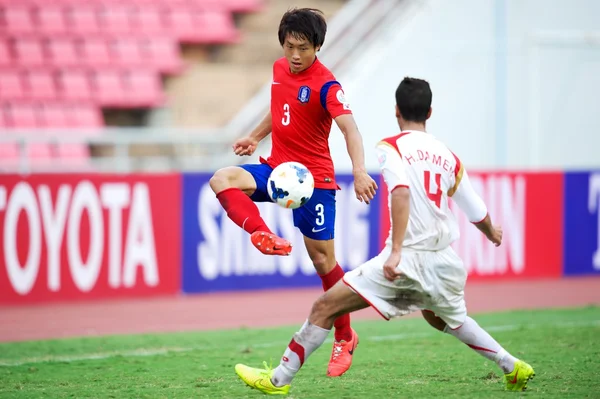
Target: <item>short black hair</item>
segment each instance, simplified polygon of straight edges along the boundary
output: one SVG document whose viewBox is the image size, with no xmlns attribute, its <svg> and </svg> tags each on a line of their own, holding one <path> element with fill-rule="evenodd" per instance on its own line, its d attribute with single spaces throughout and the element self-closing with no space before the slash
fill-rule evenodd
<svg viewBox="0 0 600 399">
<path fill-rule="evenodd" d="M 278 33 L 279 41 L 282 47 L 288 34 L 299 40 L 305 39 L 315 47 L 321 47 L 324 42 L 327 29 L 327 25 L 324 15 L 321 10 L 310 8 L 294 8 L 288 10 L 283 16 L 280 23 Z"/>
<path fill-rule="evenodd" d="M 429 83 L 425 80 L 409 77 L 405 77 L 399 85 L 395 94 L 396 100 L 396 104 L 403 119 L 413 122 L 425 122 L 431 106 L 432 100 L 432 92 Z"/>
</svg>

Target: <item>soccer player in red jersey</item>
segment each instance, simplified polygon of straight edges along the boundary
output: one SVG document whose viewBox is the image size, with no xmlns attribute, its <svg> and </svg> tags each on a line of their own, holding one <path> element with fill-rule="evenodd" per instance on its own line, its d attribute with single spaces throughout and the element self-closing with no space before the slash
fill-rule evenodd
<svg viewBox="0 0 600 399">
<path fill-rule="evenodd" d="M 251 234 L 252 243 L 264 254 L 277 255 L 288 255 L 292 249 L 289 241 L 275 235 L 264 222 L 254 202 L 270 202 L 266 184 L 272 169 L 284 162 L 295 161 L 304 164 L 315 177 L 315 189 L 313 195 L 305 205 L 293 211 L 294 224 L 303 233 L 306 249 L 326 291 L 345 275 L 336 260 L 334 251 L 335 199 L 337 187 L 328 141 L 333 119 L 346 138 L 347 149 L 353 165 L 354 187 L 357 199 L 368 203 L 373 199 L 377 186 L 365 169 L 362 139 L 340 84 L 316 56 L 324 42 L 327 27 L 325 19 L 318 9 L 291 9 L 282 16 L 278 33 L 285 56 L 274 63 L 270 111 L 256 128 L 247 136 L 236 141 L 232 147 L 237 156 L 252 155 L 260 141 L 272 133 L 272 149 L 270 157 L 255 164 L 228 167 L 218 170 L 210 180 L 210 185 L 231 220 Z M 358 336 L 350 326 L 350 317 L 346 315 L 335 320 L 335 338 L 327 376 L 340 376 L 350 368 L 354 349 L 358 342 Z"/>
</svg>

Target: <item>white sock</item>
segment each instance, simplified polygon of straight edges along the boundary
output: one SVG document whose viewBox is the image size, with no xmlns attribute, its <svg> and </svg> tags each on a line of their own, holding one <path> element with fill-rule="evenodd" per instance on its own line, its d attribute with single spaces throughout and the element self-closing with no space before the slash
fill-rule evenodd
<svg viewBox="0 0 600 399">
<path fill-rule="evenodd" d="M 497 363 L 504 373 L 509 373 L 513 371 L 515 363 L 517 359 L 511 355 L 483 329 L 478 324 L 475 320 L 467 316 L 466 320 L 462 326 L 454 330 L 446 326 L 444 331 L 454 336 L 483 356 Z"/>
<path fill-rule="evenodd" d="M 330 332 L 330 331 L 309 323 L 307 319 L 301 329 L 294 335 L 282 357 L 280 364 L 274 371 L 272 381 L 275 386 L 282 386 L 291 383 L 296 374 L 300 369 L 307 358 L 317 349 L 323 344 Z"/>
</svg>

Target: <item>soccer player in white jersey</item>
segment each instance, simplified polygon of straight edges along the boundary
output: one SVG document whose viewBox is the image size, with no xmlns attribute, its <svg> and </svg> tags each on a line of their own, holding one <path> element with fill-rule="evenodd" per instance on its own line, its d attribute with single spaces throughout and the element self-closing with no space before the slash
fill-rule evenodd
<svg viewBox="0 0 600 399">
<path fill-rule="evenodd" d="M 534 374 L 533 367 L 510 354 L 471 318 L 467 315 L 464 294 L 467 275 L 462 262 L 450 246 L 459 236 L 458 227 L 449 207 L 450 197 L 483 234 L 498 247 L 502 241 L 502 228 L 493 225 L 485 204 L 471 186 L 467 172 L 459 159 L 440 141 L 426 131 L 426 121 L 431 115 L 432 94 L 428 82 L 420 79 L 405 78 L 396 89 L 396 115 L 401 131 L 398 135 L 384 139 L 376 147 L 381 170 L 388 187 L 391 227 L 385 247 L 380 254 L 344 276 L 337 284 L 315 301 L 308 319 L 291 340 L 277 368 L 253 368 L 240 364 L 235 366 L 236 373 L 248 385 L 268 394 L 287 394 L 293 379 L 311 353 L 321 346 L 329 334 L 335 319 L 342 315 L 371 306 L 386 320 L 418 310 L 432 326 L 455 337 L 483 356 L 497 363 L 505 375 L 506 390 L 523 391 Z"/>
</svg>

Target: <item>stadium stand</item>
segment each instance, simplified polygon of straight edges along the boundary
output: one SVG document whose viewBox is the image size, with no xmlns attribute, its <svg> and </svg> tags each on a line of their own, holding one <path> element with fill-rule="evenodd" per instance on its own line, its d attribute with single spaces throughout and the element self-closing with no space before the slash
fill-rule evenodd
<svg viewBox="0 0 600 399">
<path fill-rule="evenodd" d="M 48 129 L 65 131 L 72 129 L 82 133 L 117 125 L 128 117 L 111 119 L 115 112 L 131 112 L 167 108 L 180 117 L 169 118 L 167 126 L 212 127 L 223 125 L 258 89 L 268 78 L 272 61 L 281 54 L 275 33 L 279 19 L 285 10 L 298 4 L 289 0 L 0 0 L 0 132 L 6 139 L 11 132 L 20 133 Z M 84 144 L 69 144 L 64 148 L 54 144 L 34 143 L 22 149 L 38 164 L 54 159 L 90 157 L 90 150 Z M 0 167 L 18 164 L 19 146 L 4 139 L 0 144 Z M 301 5 L 322 8 L 330 17 L 346 0 L 310 0 Z"/>
</svg>

